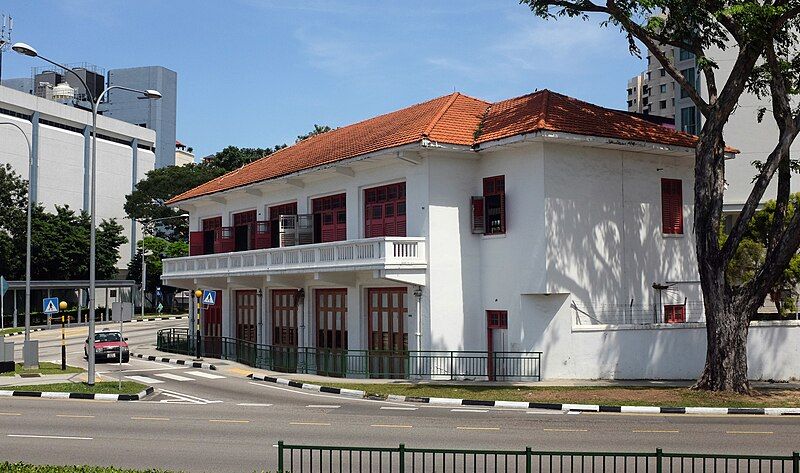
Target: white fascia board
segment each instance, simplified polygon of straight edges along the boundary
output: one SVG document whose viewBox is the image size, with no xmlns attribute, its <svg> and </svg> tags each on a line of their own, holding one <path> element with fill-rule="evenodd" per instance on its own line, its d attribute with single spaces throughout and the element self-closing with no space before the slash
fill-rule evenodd
<svg viewBox="0 0 800 473">
<path fill-rule="evenodd" d="M 335 161 L 278 177 L 257 181 L 249 184 L 181 201 L 175 206 L 195 203 L 200 201 L 207 200 L 213 196 L 217 196 L 221 197 L 229 194 L 243 191 L 251 188 L 255 188 L 273 182 L 281 182 L 287 180 L 296 179 L 304 175 L 341 166 L 346 166 L 353 163 L 381 156 L 394 155 L 399 152 L 418 150 L 423 147 L 422 143 L 418 142 L 408 144 L 395 147 L 382 149 L 374 152 L 364 154 L 350 158 Z"/>
<path fill-rule="evenodd" d="M 513 144 L 527 142 L 559 142 L 585 146 L 609 147 L 626 150 L 637 150 L 654 154 L 687 155 L 694 156 L 695 149 L 690 147 L 673 146 L 634 140 L 622 140 L 613 138 L 575 134 L 571 133 L 546 131 L 536 131 L 538 132 L 517 135 L 510 137 L 483 143 L 478 147 L 477 152 L 485 151 L 495 147 L 506 146 Z"/>
</svg>

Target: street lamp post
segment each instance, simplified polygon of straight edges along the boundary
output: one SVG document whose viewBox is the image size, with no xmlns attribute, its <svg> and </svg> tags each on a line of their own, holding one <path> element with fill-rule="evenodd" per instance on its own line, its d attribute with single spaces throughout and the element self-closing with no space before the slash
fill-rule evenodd
<svg viewBox="0 0 800 473">
<path fill-rule="evenodd" d="M 90 230 L 89 293 L 88 309 L 89 315 L 88 354 L 88 385 L 93 386 L 95 382 L 95 359 L 94 355 L 95 319 L 96 263 L 96 165 L 97 143 L 97 119 L 99 104 L 109 91 L 115 89 L 124 90 L 142 94 L 142 98 L 154 100 L 161 98 L 160 92 L 153 90 L 142 90 L 121 86 L 112 86 L 105 88 L 98 97 L 94 97 L 89 87 L 77 72 L 66 66 L 41 56 L 34 48 L 24 43 L 16 43 L 11 47 L 15 52 L 31 57 L 37 57 L 62 69 L 73 74 L 82 84 L 92 102 L 92 137 L 90 173 Z"/>
<path fill-rule="evenodd" d="M 27 369 L 31 366 L 33 361 L 29 352 L 30 348 L 30 294 L 31 272 L 31 238 L 32 204 L 32 177 L 34 172 L 33 165 L 33 155 L 31 142 L 29 138 L 22 128 L 18 124 L 11 122 L 0 122 L 0 125 L 6 125 L 14 127 L 20 131 L 25 139 L 28 149 L 29 170 L 28 179 L 27 212 L 26 235 L 26 268 L 25 291 L 25 326 L 23 351 L 24 365 Z M 36 358 L 38 359 L 38 349 Z"/>
</svg>

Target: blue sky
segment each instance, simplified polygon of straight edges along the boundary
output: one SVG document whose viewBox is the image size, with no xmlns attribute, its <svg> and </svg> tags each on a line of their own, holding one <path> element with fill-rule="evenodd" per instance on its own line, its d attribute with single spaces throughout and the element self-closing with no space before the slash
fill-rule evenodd
<svg viewBox="0 0 800 473">
<path fill-rule="evenodd" d="M 49 57 L 64 62 L 88 62 L 106 69 L 160 64 L 178 72 L 178 138 L 202 157 L 228 145 L 268 147 L 278 143 L 293 143 L 296 136 L 310 130 L 314 123 L 340 126 L 456 91 L 487 100 L 499 100 L 547 88 L 605 106 L 624 108 L 626 80 L 644 68 L 643 62 L 628 55 L 625 38 L 615 29 L 598 27 L 598 19 L 542 21 L 514 0 L 459 1 L 229 0 L 2 0 L 0 9 L 15 18 L 14 40 L 27 42 Z M 44 63 L 9 52 L 3 57 L 3 78 L 30 76 L 30 68 Z"/>
</svg>

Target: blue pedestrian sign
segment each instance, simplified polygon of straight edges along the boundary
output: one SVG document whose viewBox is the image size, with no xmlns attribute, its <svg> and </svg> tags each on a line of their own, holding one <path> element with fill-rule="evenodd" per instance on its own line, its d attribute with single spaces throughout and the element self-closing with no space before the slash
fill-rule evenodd
<svg viewBox="0 0 800 473">
<path fill-rule="evenodd" d="M 202 303 L 205 305 L 215 305 L 216 295 L 216 291 L 205 290 L 203 293 Z"/>
<path fill-rule="evenodd" d="M 45 298 L 43 301 L 43 312 L 46 314 L 54 314 L 59 312 L 59 299 L 54 297 L 49 298 Z"/>
<path fill-rule="evenodd" d="M 4 296 L 9 288 L 9 285 L 7 281 L 3 276 L 0 276 L 0 296 Z"/>
</svg>

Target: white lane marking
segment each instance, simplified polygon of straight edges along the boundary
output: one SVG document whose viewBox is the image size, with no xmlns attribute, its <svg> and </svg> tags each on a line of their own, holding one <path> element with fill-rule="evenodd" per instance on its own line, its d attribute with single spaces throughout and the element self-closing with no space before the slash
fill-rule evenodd
<svg viewBox="0 0 800 473">
<path fill-rule="evenodd" d="M 187 403 L 203 405 L 207 404 L 220 403 L 224 402 L 220 400 L 209 400 L 193 396 L 164 389 L 160 389 L 159 392 L 167 396 L 175 398 L 171 400 L 161 400 L 162 403 Z"/>
<path fill-rule="evenodd" d="M 337 409 L 341 407 L 340 405 L 334 405 L 314 404 L 310 404 L 312 405 L 307 405 L 306 408 L 314 408 L 333 409 Z"/>
<path fill-rule="evenodd" d="M 251 403 L 238 403 L 237 406 L 254 407 L 269 407 L 274 405 L 272 404 L 252 403 Z"/>
<path fill-rule="evenodd" d="M 190 377 L 182 376 L 176 374 L 170 373 L 155 373 L 154 376 L 156 376 L 176 381 L 184 382 L 187 381 L 193 381 L 196 379 Z"/>
<path fill-rule="evenodd" d="M 480 409 L 470 409 L 466 408 L 468 409 L 451 409 L 450 412 L 459 412 L 478 413 L 484 413 L 488 412 L 488 410 Z"/>
<path fill-rule="evenodd" d="M 297 389 L 285 388 L 263 383 L 265 382 L 248 382 L 249 384 L 265 388 L 285 391 L 291 393 L 317 397 L 321 397 L 329 399 L 340 399 L 338 396 L 331 394 L 313 393 L 304 391 Z M 369 399 L 354 398 L 348 398 L 348 400 L 367 403 L 390 404 L 394 404 L 390 401 L 386 401 Z"/>
<path fill-rule="evenodd" d="M 144 376 L 128 375 L 124 377 L 146 384 L 156 384 L 163 383 L 165 382 L 157 379 Z"/>
<path fill-rule="evenodd" d="M 7 437 L 24 438 L 52 439 L 71 440 L 94 440 L 90 437 L 82 437 L 64 436 L 42 435 L 36 435 L 14 434 L 7 434 Z"/>
<path fill-rule="evenodd" d="M 224 376 L 207 373 L 200 371 L 186 371 L 185 374 L 190 374 L 188 375 L 196 376 L 209 379 L 223 379 L 226 377 Z"/>
<path fill-rule="evenodd" d="M 392 410 L 409 411 L 413 411 L 419 409 L 415 407 L 405 407 L 387 406 L 383 406 L 379 408 L 382 410 Z"/>
</svg>

